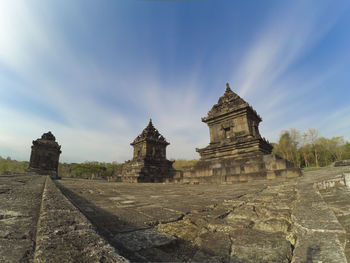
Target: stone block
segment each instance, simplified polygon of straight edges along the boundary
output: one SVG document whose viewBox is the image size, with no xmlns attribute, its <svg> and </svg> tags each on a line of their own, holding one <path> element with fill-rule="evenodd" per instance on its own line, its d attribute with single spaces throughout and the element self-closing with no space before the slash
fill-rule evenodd
<svg viewBox="0 0 350 263">
<path fill-rule="evenodd" d="M 337 237 L 336 233 L 326 232 L 312 232 L 301 236 L 297 240 L 296 245 L 294 250 L 293 255 L 292 263 L 314 262 L 341 263 L 346 263 L 347 261 L 344 252 L 344 250 Z"/>
<path fill-rule="evenodd" d="M 121 233 L 114 236 L 114 241 L 122 246 L 128 250 L 134 252 L 155 247 L 165 246 L 173 243 L 176 241 L 176 237 L 160 231 L 156 229 L 147 229 L 143 230 L 139 230 L 126 233 Z"/>
</svg>

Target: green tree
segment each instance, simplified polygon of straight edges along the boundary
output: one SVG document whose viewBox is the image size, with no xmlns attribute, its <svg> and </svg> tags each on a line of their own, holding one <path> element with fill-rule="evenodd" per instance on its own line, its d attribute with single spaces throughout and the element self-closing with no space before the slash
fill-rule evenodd
<svg viewBox="0 0 350 263">
<path fill-rule="evenodd" d="M 298 147 L 300 139 L 300 132 L 295 129 L 292 129 L 288 130 L 282 131 L 278 144 L 274 144 L 274 153 L 289 161 L 293 163 L 298 167 L 301 165 L 300 158 L 297 153 L 298 151 Z"/>
<path fill-rule="evenodd" d="M 185 166 L 186 167 L 190 167 L 195 165 L 198 161 L 199 160 L 194 159 L 192 160 L 178 159 L 176 160 L 172 160 L 174 161 L 173 166 L 174 169 L 179 170 L 183 170 Z"/>
</svg>

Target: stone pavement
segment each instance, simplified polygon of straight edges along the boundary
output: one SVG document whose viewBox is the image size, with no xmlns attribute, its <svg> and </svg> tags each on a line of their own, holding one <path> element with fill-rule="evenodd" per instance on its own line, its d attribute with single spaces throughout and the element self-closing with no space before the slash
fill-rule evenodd
<svg viewBox="0 0 350 263">
<path fill-rule="evenodd" d="M 339 184 L 334 187 L 320 190 L 320 192 L 324 200 L 334 213 L 337 219 L 346 232 L 346 243 L 345 252 L 348 262 L 350 262 L 350 204 L 350 189 L 340 184 Z"/>
<path fill-rule="evenodd" d="M 350 167 L 335 168 L 335 167 L 306 171 L 303 177 L 296 179 L 264 180 L 228 185 L 201 184 L 197 185 L 165 184 L 131 184 L 73 179 L 64 179 L 57 182 L 63 192 L 97 227 L 99 232 L 124 256 L 132 261 L 183 262 L 187 261 L 198 262 L 346 262 L 344 248 L 347 241 L 346 227 L 339 223 L 338 218 L 323 199 L 318 189 L 333 189 L 335 184 L 344 186 L 344 181 L 341 175 L 343 171 L 349 171 Z"/>
<path fill-rule="evenodd" d="M 263 244 L 268 238 L 270 245 L 253 258 L 264 256 L 268 262 L 280 262 L 281 257 L 287 258 L 291 256 L 291 246 L 285 239 L 285 234 L 277 233 L 280 229 L 271 229 L 271 234 L 266 237 L 264 232 L 258 231 L 272 225 L 267 214 L 283 212 L 283 216 L 288 217 L 288 209 L 285 204 L 280 206 L 281 211 L 275 209 L 274 196 L 279 196 L 277 186 L 282 182 L 272 181 L 262 181 L 236 185 L 189 185 L 167 184 L 127 184 L 65 179 L 58 183 L 63 191 L 98 228 L 101 233 L 126 257 L 135 261 L 188 261 L 192 260 L 202 262 L 205 258 L 209 261 L 226 261 L 230 259 L 230 250 L 235 249 L 239 255 L 243 255 L 250 251 L 254 250 L 254 239 L 259 238 L 256 242 Z M 288 195 L 290 191 L 286 189 L 286 193 L 280 196 L 278 202 L 290 202 Z M 288 223 L 282 219 L 275 219 L 287 233 Z M 260 205 L 266 202 L 270 203 L 270 208 L 261 208 L 257 213 L 255 204 Z M 254 220 L 259 221 L 254 225 L 258 232 L 257 236 L 251 236 Z M 239 217 L 235 217 L 234 209 L 242 212 Z M 241 236 L 250 235 L 252 240 L 248 238 L 240 241 Z M 249 247 L 242 247 L 245 243 L 250 243 Z M 286 252 L 288 256 L 278 254 Z M 229 232 L 236 233 L 230 237 Z M 287 183 L 296 184 L 292 180 Z M 237 239 L 237 245 L 232 245 L 235 241 Z M 222 239 L 221 243 L 216 242 Z M 263 218 L 258 220 L 259 216 Z"/>
<path fill-rule="evenodd" d="M 350 253 L 350 192 L 343 174 L 350 171 L 350 167 L 330 167 L 306 171 L 301 178 L 294 179 L 264 180 L 228 185 L 201 184 L 197 185 L 183 184 L 131 184 L 101 181 L 70 179 L 52 181 L 49 177 L 32 174 L 16 175 L 0 175 L 0 262 L 128 262 L 125 258 L 134 262 L 234 262 L 238 263 L 289 262 L 297 263 L 314 262 L 345 262 Z"/>
<path fill-rule="evenodd" d="M 36 227 L 39 215 L 42 196 L 43 186 L 46 178 L 42 176 L 2 175 L 0 177 L 0 262 L 26 262 L 33 258 L 35 243 L 36 231 Z"/>
</svg>

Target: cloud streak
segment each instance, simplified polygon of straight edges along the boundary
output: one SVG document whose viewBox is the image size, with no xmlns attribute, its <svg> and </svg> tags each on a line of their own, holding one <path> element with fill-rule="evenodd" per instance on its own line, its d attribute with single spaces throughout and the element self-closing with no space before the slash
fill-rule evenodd
<svg viewBox="0 0 350 263">
<path fill-rule="evenodd" d="M 338 69 L 337 64 L 340 62 L 335 59 L 328 61 L 328 65 L 322 69 L 314 69 L 314 64 L 307 67 L 301 62 L 333 28 L 344 12 L 340 7 L 336 7 L 330 2 L 315 3 L 302 1 L 294 1 L 292 5 L 284 6 L 276 11 L 263 26 L 252 45 L 247 49 L 238 69 L 233 72 L 233 86 L 238 88 L 238 93 L 252 103 L 265 119 L 265 123 L 262 123 L 262 131 L 271 141 L 277 141 L 279 134 L 276 130 L 288 129 L 292 127 L 303 128 L 308 125 L 315 127 L 321 127 L 312 117 L 318 114 L 312 111 L 317 104 L 317 99 L 310 100 L 310 97 L 320 97 L 317 90 L 326 82 L 333 77 Z M 330 114 L 333 109 L 329 109 Z"/>
<path fill-rule="evenodd" d="M 156 127 L 171 143 L 168 149 L 168 158 L 199 158 L 194 148 L 207 146 L 209 139 L 208 128 L 200 120 L 226 89 L 219 76 L 203 76 L 203 72 L 217 65 L 207 65 L 206 53 L 190 64 L 199 65 L 186 75 L 166 78 L 159 63 L 163 58 L 150 58 L 146 54 L 138 63 L 137 67 L 124 66 L 127 61 L 112 62 L 100 58 L 85 47 L 86 43 L 74 42 L 58 21 L 65 18 L 65 10 L 69 9 L 70 15 L 78 17 L 74 33 L 87 34 L 92 25 L 96 27 L 80 9 L 67 3 L 58 7 L 48 3 L 38 6 L 30 5 L 23 1 L 0 1 L 0 90 L 3 98 L 10 98 L 0 105 L 0 118 L 3 123 L 0 129 L 0 155 L 8 155 L 24 160 L 29 158 L 31 141 L 41 136 L 44 131 L 52 130 L 63 149 L 62 160 L 74 162 L 87 160 L 110 161 L 123 161 L 132 157 L 132 149 L 129 143 L 142 131 L 151 117 Z M 320 115 L 312 111 L 314 106 L 322 103 L 322 99 L 310 103 L 313 92 L 336 76 L 338 60 L 329 60 L 329 66 L 315 69 L 311 64 L 301 62 L 334 27 L 342 13 L 336 8 L 329 8 L 326 1 L 316 5 L 299 1 L 292 5 L 273 9 L 259 28 L 258 33 L 242 51 L 244 55 L 230 79 L 232 88 L 254 106 L 264 119 L 260 132 L 270 140 L 276 141 L 280 130 L 292 127 L 303 129 L 307 124 L 323 130 L 328 134 L 334 131 L 321 122 L 312 122 L 305 115 L 305 111 L 316 120 L 320 120 Z M 349 138 L 348 125 L 344 115 L 349 113 L 346 108 L 329 109 L 328 123 L 337 120 L 341 131 Z M 171 76 L 184 71 L 175 69 L 184 65 L 174 65 L 171 69 Z M 123 50 L 117 45 L 114 50 L 105 51 L 118 53 L 121 58 Z M 115 38 L 122 42 L 125 37 L 116 29 Z M 211 83 L 221 83 L 222 87 L 208 87 L 207 80 Z M 176 54 L 166 54 L 175 61 Z M 236 53 L 231 50 L 224 50 L 228 54 Z M 93 31 L 96 37 L 100 36 L 98 31 Z M 116 25 L 126 21 L 117 20 Z M 152 48 L 147 46 L 139 52 Z M 178 36 L 174 32 L 171 39 Z"/>
<path fill-rule="evenodd" d="M 285 6 L 264 25 L 257 37 L 247 52 L 237 72 L 234 73 L 233 80 L 239 80 L 234 82 L 242 96 L 248 96 L 261 89 L 271 89 L 286 73 L 309 49 L 329 31 L 336 22 L 336 18 L 332 18 L 330 22 L 325 25 L 321 22 L 326 12 L 329 11 L 326 6 L 319 5 L 316 7 L 310 4 L 306 4 L 302 1 L 295 1 L 292 6 Z"/>
</svg>

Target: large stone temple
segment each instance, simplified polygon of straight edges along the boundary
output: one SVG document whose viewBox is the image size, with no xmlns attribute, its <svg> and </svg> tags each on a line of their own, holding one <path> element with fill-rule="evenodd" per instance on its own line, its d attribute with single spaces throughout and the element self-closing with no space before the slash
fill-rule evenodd
<svg viewBox="0 0 350 263">
<path fill-rule="evenodd" d="M 280 176 L 285 177 L 295 177 L 300 175 L 300 170 L 293 167 L 293 164 L 273 154 L 272 153 L 273 146 L 265 139 L 261 137 L 258 126 L 262 119 L 250 105 L 230 89 L 229 84 L 227 84 L 225 94 L 219 98 L 218 103 L 213 106 L 206 117 L 201 120 L 209 126 L 210 138 L 210 142 L 208 146 L 204 148 L 195 150 L 200 154 L 200 161 L 192 168 L 185 169 L 182 180 L 184 182 L 196 183 L 203 182 L 228 183 L 238 181 L 245 181 L 253 179 L 262 178 L 272 179 Z"/>
<path fill-rule="evenodd" d="M 166 147 L 170 144 L 166 140 L 153 125 L 151 119 L 148 125 L 136 139 L 130 144 L 134 147 L 133 154 L 133 160 L 126 162 L 121 175 L 121 181 L 126 182 L 166 182 L 170 181 L 174 172 L 172 165 L 173 162 L 166 159 Z"/>
<path fill-rule="evenodd" d="M 57 143 L 54 135 L 49 131 L 48 133 L 44 133 L 41 138 L 33 141 L 28 171 L 35 172 L 41 174 L 48 174 L 52 176 L 50 177 L 57 178 L 58 176 L 58 171 L 59 157 L 61 153 L 61 146 Z"/>
</svg>

